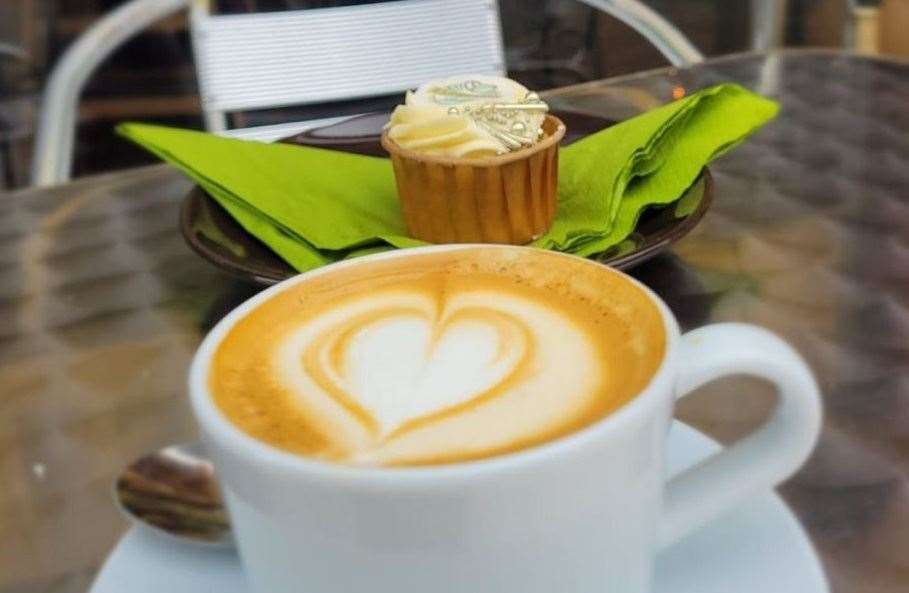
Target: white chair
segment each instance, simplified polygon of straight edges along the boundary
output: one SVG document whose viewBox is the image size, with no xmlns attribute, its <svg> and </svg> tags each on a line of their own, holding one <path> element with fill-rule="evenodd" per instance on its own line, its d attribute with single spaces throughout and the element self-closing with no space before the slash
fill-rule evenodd
<svg viewBox="0 0 909 593">
<path fill-rule="evenodd" d="M 122 43 L 152 23 L 188 6 L 203 114 L 208 131 L 269 142 L 339 118 L 228 131 L 227 116 L 230 112 L 367 97 L 403 91 L 425 80 L 458 72 L 504 74 L 505 66 L 497 0 L 402 0 L 353 6 L 251 14 L 217 15 L 210 12 L 209 0 L 130 0 L 98 21 L 67 49 L 49 77 L 41 108 L 32 165 L 33 185 L 51 185 L 69 180 L 79 97 L 92 71 Z M 703 56 L 674 26 L 637 0 L 578 0 L 617 17 L 646 37 L 674 66 L 700 62 Z"/>
</svg>

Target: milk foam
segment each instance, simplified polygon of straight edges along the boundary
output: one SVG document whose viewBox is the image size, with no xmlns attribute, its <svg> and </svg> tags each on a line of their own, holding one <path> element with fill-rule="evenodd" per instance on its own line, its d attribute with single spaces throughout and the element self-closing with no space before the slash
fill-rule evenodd
<svg viewBox="0 0 909 593">
<path fill-rule="evenodd" d="M 618 275 L 583 261 L 533 250 L 476 248 L 375 261 L 314 276 L 275 294 L 237 321 L 216 349 L 208 379 L 213 399 L 233 423 L 255 438 L 300 455 L 344 463 L 381 466 L 448 463 L 506 453 L 551 440 L 588 426 L 628 401 L 644 387 L 659 365 L 666 343 L 660 312 L 639 288 Z"/>
<path fill-rule="evenodd" d="M 589 336 L 568 317 L 519 296 L 478 290 L 446 295 L 446 302 L 440 302 L 431 295 L 394 290 L 358 297 L 296 329 L 276 350 L 274 373 L 303 407 L 317 412 L 321 421 L 336 428 L 332 431 L 354 461 L 389 464 L 415 458 L 445 456 L 475 448 L 493 448 L 550 431 L 595 401 L 602 371 Z"/>
</svg>

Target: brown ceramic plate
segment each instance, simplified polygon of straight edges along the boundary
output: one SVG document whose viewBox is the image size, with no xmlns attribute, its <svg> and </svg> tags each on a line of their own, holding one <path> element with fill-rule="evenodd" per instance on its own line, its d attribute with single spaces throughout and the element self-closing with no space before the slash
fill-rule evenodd
<svg viewBox="0 0 909 593">
<path fill-rule="evenodd" d="M 295 275 L 296 271 L 262 243 L 248 233 L 212 198 L 197 186 L 186 197 L 182 206 L 180 223 L 183 236 L 192 249 L 218 267 L 238 277 L 260 284 L 269 285 Z M 594 258 L 604 264 L 620 269 L 628 269 L 656 255 L 688 233 L 705 214 L 713 199 L 713 180 L 707 168 L 687 191 L 683 199 L 664 208 L 650 209 L 643 213 L 634 232 L 627 240 Z M 289 143 L 314 146 L 363 154 L 385 156 L 380 144 L 381 129 L 388 118 L 387 111 L 362 115 L 339 123 L 305 132 L 282 141 Z M 569 144 L 615 123 L 600 117 L 571 111 L 554 111 L 555 115 L 564 121 L 568 130 L 562 145 Z"/>
</svg>

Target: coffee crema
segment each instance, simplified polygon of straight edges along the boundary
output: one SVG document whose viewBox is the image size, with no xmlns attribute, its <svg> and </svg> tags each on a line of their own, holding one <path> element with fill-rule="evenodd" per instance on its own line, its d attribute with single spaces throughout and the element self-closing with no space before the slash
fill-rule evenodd
<svg viewBox="0 0 909 593">
<path fill-rule="evenodd" d="M 301 456 L 356 465 L 393 466 L 451 463 L 503 454 L 555 439 L 592 424 L 627 402 L 645 387 L 663 359 L 666 338 L 659 310 L 642 290 L 621 276 L 581 260 L 529 249 L 487 249 L 481 247 L 414 254 L 335 269 L 300 281 L 259 304 L 232 327 L 217 348 L 207 378 L 214 401 L 229 420 L 252 437 Z"/>
</svg>

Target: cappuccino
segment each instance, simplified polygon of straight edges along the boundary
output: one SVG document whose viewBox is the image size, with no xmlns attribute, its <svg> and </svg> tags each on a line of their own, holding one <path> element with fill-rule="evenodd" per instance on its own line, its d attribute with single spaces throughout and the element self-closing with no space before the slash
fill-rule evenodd
<svg viewBox="0 0 909 593">
<path fill-rule="evenodd" d="M 477 247 L 447 251 L 414 251 L 412 255 L 342 266 L 305 278 L 268 298 L 240 319 L 217 346 L 208 376 L 210 391 L 219 409 L 234 425 L 256 439 L 305 457 L 355 465 L 398 466 L 452 463 L 503 454 L 547 442 L 586 427 L 625 404 L 645 387 L 663 359 L 667 339 L 659 310 L 638 286 L 585 260 L 534 250 L 506 250 Z"/>
</svg>

